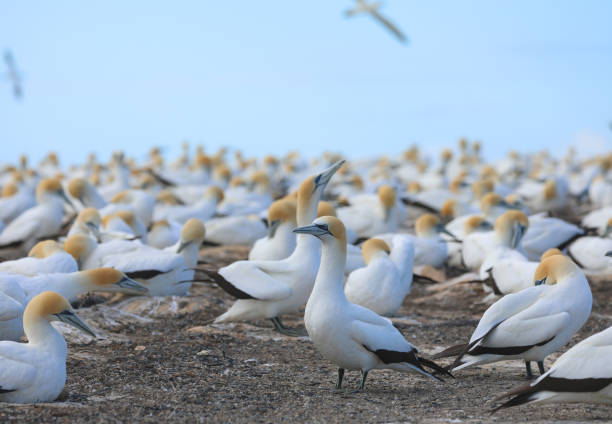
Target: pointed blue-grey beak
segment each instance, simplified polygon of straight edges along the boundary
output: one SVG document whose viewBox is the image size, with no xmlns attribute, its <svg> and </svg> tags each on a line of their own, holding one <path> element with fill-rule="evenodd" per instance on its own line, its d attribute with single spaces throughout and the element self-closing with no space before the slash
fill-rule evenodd
<svg viewBox="0 0 612 424">
<path fill-rule="evenodd" d="M 612 250 L 607 252 L 606 252 L 605 256 L 610 257 L 612 257 Z"/>
<path fill-rule="evenodd" d="M 73 312 L 68 310 L 65 310 L 60 313 L 55 315 L 59 320 L 76 328 L 90 335 L 95 338 L 97 338 L 96 334 Z"/>
<path fill-rule="evenodd" d="M 325 187 L 332 177 L 337 171 L 345 162 L 345 160 L 340 160 L 315 177 L 315 186 L 317 187 L 321 186 Z"/>
<path fill-rule="evenodd" d="M 313 224 L 308 226 L 298 227 L 293 230 L 294 233 L 303 234 L 310 234 L 318 237 L 326 234 L 330 234 L 327 224 Z"/>
<path fill-rule="evenodd" d="M 133 280 L 126 276 L 124 276 L 119 282 L 115 283 L 116 286 L 131 293 L 136 294 L 142 294 L 148 292 L 148 288 Z"/>
<path fill-rule="evenodd" d="M 536 280 L 535 282 L 535 286 L 537 286 L 542 285 L 546 283 L 547 277 L 542 278 L 544 279 Z"/>
</svg>

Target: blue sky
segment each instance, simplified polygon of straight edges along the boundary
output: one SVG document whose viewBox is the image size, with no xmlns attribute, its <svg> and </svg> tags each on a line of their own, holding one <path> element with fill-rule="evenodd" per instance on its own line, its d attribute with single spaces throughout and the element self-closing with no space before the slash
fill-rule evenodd
<svg viewBox="0 0 612 424">
<path fill-rule="evenodd" d="M 58 151 L 64 162 L 79 162 L 92 150 L 105 157 L 119 147 L 141 158 L 151 145 L 167 146 L 170 152 L 177 151 L 181 139 L 204 144 L 212 151 L 222 144 L 240 148 L 249 154 L 281 153 L 293 148 L 312 155 L 328 148 L 355 156 L 397 153 L 414 142 L 432 151 L 455 142 L 460 135 L 483 141 L 487 157 L 498 157 L 511 148 L 531 151 L 545 148 L 562 149 L 574 142 L 584 154 L 612 147 L 612 24 L 612 1 L 425 1 L 387 0 L 381 10 L 411 38 L 409 46 L 401 45 L 367 15 L 345 20 L 342 14 L 352 0 L 272 1 L 91 1 L 1 1 L 0 6 L 0 48 L 11 48 L 20 67 L 26 75 L 24 101 L 14 102 L 7 80 L 0 81 L 0 141 L 3 147 L 0 162 L 15 160 L 22 151 L 37 159 L 50 149 Z"/>
</svg>

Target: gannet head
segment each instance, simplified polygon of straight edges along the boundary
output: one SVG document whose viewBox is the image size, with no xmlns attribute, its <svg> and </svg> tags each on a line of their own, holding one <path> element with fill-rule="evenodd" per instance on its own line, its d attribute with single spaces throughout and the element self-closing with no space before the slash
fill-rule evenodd
<svg viewBox="0 0 612 424">
<path fill-rule="evenodd" d="M 440 210 L 440 214 L 443 219 L 445 220 L 449 220 L 455 217 L 457 213 L 457 201 L 454 199 L 447 199 L 443 204 Z"/>
<path fill-rule="evenodd" d="M 524 205 L 519 195 L 515 193 L 514 193 L 507 195 L 504 199 L 504 200 L 508 206 L 515 209 L 519 209 L 523 207 Z"/>
<path fill-rule="evenodd" d="M 466 235 L 478 231 L 490 231 L 494 228 L 488 221 L 483 218 L 485 217 L 475 215 L 470 217 L 465 221 L 464 226 L 464 231 Z"/>
<path fill-rule="evenodd" d="M 28 304 L 25 310 L 23 319 L 24 325 L 24 329 L 29 340 L 32 341 L 32 337 L 28 336 L 29 330 L 36 326 L 37 322 L 41 320 L 54 321 L 61 321 L 85 332 L 93 337 L 96 337 L 95 333 L 75 314 L 73 309 L 67 300 L 56 292 L 46 291 L 34 297 Z"/>
<path fill-rule="evenodd" d="M 484 179 L 476 181 L 472 184 L 472 190 L 475 198 L 480 199 L 488 193 L 492 192 L 494 188 L 494 184 L 492 180 L 488 179 Z"/>
<path fill-rule="evenodd" d="M 556 255 L 563 255 L 563 253 L 557 248 L 551 248 L 547 250 L 541 255 L 541 261 L 542 261 L 547 258 Z"/>
<path fill-rule="evenodd" d="M 364 242 L 362 246 L 362 256 L 366 265 L 368 265 L 372 259 L 382 255 L 386 255 L 390 254 L 390 248 L 384 240 L 375 238 L 371 238 Z"/>
<path fill-rule="evenodd" d="M 317 175 L 309 177 L 302 182 L 298 190 L 298 201 L 297 205 L 298 217 L 298 224 L 302 224 L 311 220 L 316 214 L 316 208 L 321 195 L 331 178 L 340 167 L 344 164 L 345 160 L 340 160 L 321 173 Z"/>
<path fill-rule="evenodd" d="M 346 251 L 346 234 L 345 227 L 341 220 L 335 217 L 329 216 L 325 216 L 316 219 L 311 225 L 304 226 L 296 228 L 292 231 L 295 233 L 302 234 L 310 234 L 320 239 L 324 244 L 331 243 L 336 243 Z"/>
<path fill-rule="evenodd" d="M 458 141 L 458 145 L 460 150 L 462 151 L 466 151 L 467 149 L 468 143 L 466 138 L 465 137 L 461 137 Z"/>
<path fill-rule="evenodd" d="M 360 191 L 364 189 L 364 183 L 362 179 L 359 175 L 352 175 L 350 180 L 349 183 L 349 184 L 353 185 L 356 189 Z M 344 167 L 340 168 L 343 169 Z"/>
<path fill-rule="evenodd" d="M 480 205 L 481 211 L 486 215 L 490 215 L 493 208 L 499 206 L 499 207 L 512 208 L 509 204 L 496 193 L 492 192 L 486 194 L 481 198 Z"/>
<path fill-rule="evenodd" d="M 220 187 L 216 186 L 209 186 L 206 190 L 205 194 L 205 198 L 210 199 L 214 199 L 218 205 L 224 198 L 224 194 L 222 189 Z"/>
<path fill-rule="evenodd" d="M 296 214 L 296 206 L 294 201 L 286 199 L 281 199 L 272 203 L 268 210 L 268 238 L 273 238 L 280 224 L 285 223 L 290 223 L 295 226 L 297 221 Z"/>
<path fill-rule="evenodd" d="M 447 163 L 448 162 L 452 159 L 453 156 L 453 152 L 449 149 L 443 149 L 441 152 L 441 160 L 443 163 Z"/>
<path fill-rule="evenodd" d="M 383 207 L 384 213 L 384 219 L 385 223 L 389 219 L 391 210 L 396 206 L 396 195 L 395 191 L 391 186 L 387 185 L 383 185 L 378 188 L 377 193 L 380 202 Z"/>
<path fill-rule="evenodd" d="M 324 201 L 320 201 L 318 205 L 317 216 L 317 217 L 328 216 L 332 216 L 337 217 L 336 212 L 334 207 L 330 202 Z"/>
<path fill-rule="evenodd" d="M 119 292 L 131 294 L 142 294 L 148 292 L 147 288 L 133 280 L 129 278 L 122 272 L 113 268 L 98 268 L 82 271 L 78 274 L 82 277 L 81 282 L 88 290 L 93 291 Z"/>
<path fill-rule="evenodd" d="M 193 245 L 199 247 L 204 240 L 205 236 L 205 229 L 204 225 L 200 219 L 195 218 L 191 218 L 184 224 L 181 230 L 180 239 L 180 243 L 176 252 L 179 253 L 188 246 Z"/>
<path fill-rule="evenodd" d="M 94 208 L 85 208 L 78 215 L 76 220 L 79 225 L 85 227 L 82 229 L 90 231 L 99 241 L 100 237 L 100 228 L 102 224 L 102 220 L 98 210 Z"/>
<path fill-rule="evenodd" d="M 85 258 L 89 256 L 97 246 L 97 241 L 88 235 L 84 234 L 74 234 L 66 239 L 64 243 L 64 250 L 72 256 L 78 263 L 81 258 Z"/>
<path fill-rule="evenodd" d="M 28 253 L 28 257 L 43 259 L 53 255 L 54 254 L 63 251 L 62 247 L 54 240 L 47 240 L 36 243 Z"/>
<path fill-rule="evenodd" d="M 444 233 L 457 240 L 455 236 L 446 229 L 440 220 L 436 215 L 429 213 L 423 214 L 416 220 L 415 227 L 415 232 L 418 237 L 429 238 L 435 238 L 438 233 Z"/>
<path fill-rule="evenodd" d="M 548 284 L 552 285 L 557 283 L 562 279 L 575 273 L 580 271 L 576 264 L 567 257 L 563 255 L 553 255 L 541 261 L 534 275 L 534 285 Z"/>
<path fill-rule="evenodd" d="M 55 197 L 63 200 L 68 204 L 72 206 L 72 204 L 64 192 L 59 179 L 55 178 L 46 178 L 39 182 L 36 191 L 36 198 L 39 203 L 44 203 L 47 199 Z"/>
<path fill-rule="evenodd" d="M 151 227 L 151 231 L 159 230 L 164 229 L 169 229 L 170 227 L 170 225 L 168 221 L 166 220 L 160 220 L 152 223 Z"/>
<path fill-rule="evenodd" d="M 414 181 L 408 185 L 407 189 L 409 194 L 415 194 L 420 193 L 423 189 L 421 185 L 418 182 Z"/>
<path fill-rule="evenodd" d="M 223 164 L 216 167 L 214 173 L 215 178 L 226 183 L 230 181 L 232 175 L 231 171 L 229 167 Z"/>
<path fill-rule="evenodd" d="M 184 205 L 184 201 L 183 203 L 171 190 L 165 189 L 159 192 L 156 196 L 156 201 L 167 205 Z"/>
<path fill-rule="evenodd" d="M 14 195 L 18 192 L 18 187 L 16 183 L 14 182 L 10 182 L 8 183 L 2 187 L 1 197 L 4 198 L 12 197 Z"/>
<path fill-rule="evenodd" d="M 450 191 L 456 194 L 460 193 L 461 189 L 466 187 L 469 185 L 464 181 L 464 176 L 460 175 L 459 175 L 452 180 L 449 186 Z"/>
<path fill-rule="evenodd" d="M 496 219 L 495 224 L 495 229 L 498 239 L 505 245 L 514 249 L 518 247 L 523 236 L 527 230 L 529 225 L 528 218 L 523 212 L 515 210 L 507 211 Z"/>
<path fill-rule="evenodd" d="M 545 200 L 552 200 L 556 198 L 557 196 L 557 186 L 555 181 L 553 180 L 547 180 L 544 186 L 544 192 L 543 192 Z"/>
<path fill-rule="evenodd" d="M 82 201 L 82 197 L 86 192 L 88 188 L 89 183 L 85 179 L 81 178 L 74 178 L 69 181 L 67 188 L 68 192 L 73 198 L 78 199 Z"/>
<path fill-rule="evenodd" d="M 118 210 L 112 214 L 105 216 L 102 220 L 102 227 L 107 228 L 112 221 L 116 219 L 119 219 L 129 226 L 133 233 L 136 234 L 138 233 L 137 220 L 136 216 L 132 211 L 126 210 Z"/>
<path fill-rule="evenodd" d="M 114 195 L 111 199 L 111 203 L 120 203 L 124 204 L 129 203 L 132 201 L 132 196 L 130 191 L 128 190 L 124 190 Z"/>
</svg>

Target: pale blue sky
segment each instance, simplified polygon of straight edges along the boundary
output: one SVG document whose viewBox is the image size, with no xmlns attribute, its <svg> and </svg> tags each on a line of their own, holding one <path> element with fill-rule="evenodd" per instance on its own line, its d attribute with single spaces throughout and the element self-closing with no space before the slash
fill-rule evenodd
<svg viewBox="0 0 612 424">
<path fill-rule="evenodd" d="M 354 156 L 399 152 L 414 142 L 433 150 L 464 135 L 482 140 L 488 157 L 497 157 L 510 148 L 525 150 L 565 147 L 573 141 L 592 150 L 612 146 L 612 133 L 608 126 L 612 116 L 612 1 L 426 1 L 386 0 L 382 11 L 412 39 L 408 46 L 401 45 L 366 15 L 346 20 L 342 14 L 352 0 L 274 1 L 0 1 L 0 48 L 11 48 L 20 67 L 26 74 L 24 101 L 14 102 L 7 80 L 0 82 L 0 139 L 3 153 L 0 162 L 15 160 L 22 151 L 36 158 L 52 147 L 65 162 L 82 161 L 90 150 L 106 155 L 118 147 L 142 158 L 152 144 L 176 147 L 182 139 L 205 143 L 212 151 L 222 144 L 241 148 L 249 154 L 282 153 L 291 148 L 312 154 L 328 149 L 339 150 Z"/>
</svg>

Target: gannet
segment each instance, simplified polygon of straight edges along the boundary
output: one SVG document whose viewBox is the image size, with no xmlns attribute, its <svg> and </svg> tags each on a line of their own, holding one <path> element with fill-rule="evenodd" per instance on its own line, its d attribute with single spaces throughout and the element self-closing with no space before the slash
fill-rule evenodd
<svg viewBox="0 0 612 424">
<path fill-rule="evenodd" d="M 377 189 L 377 195 L 374 201 L 369 196 L 351 200 L 352 206 L 338 208 L 336 212 L 339 218 L 345 222 L 347 227 L 356 232 L 359 237 L 368 238 L 383 233 L 396 232 L 399 225 L 399 216 L 395 190 L 390 185 L 383 185 Z"/>
<path fill-rule="evenodd" d="M 513 396 L 510 400 L 494 409 L 495 412 L 500 409 L 534 402 L 551 403 L 576 403 L 580 402 L 606 404 L 612 404 L 612 353 L 612 327 L 589 337 L 574 346 L 556 360 L 549 371 L 530 383 L 512 390 L 497 399 Z"/>
<path fill-rule="evenodd" d="M 17 282 L 12 279 L 0 279 L 0 340 L 17 340 L 23 335 L 23 313 L 27 304 L 27 297 L 25 291 Z"/>
<path fill-rule="evenodd" d="M 523 238 L 522 245 L 530 260 L 537 260 L 546 250 L 556 247 L 562 249 L 570 242 L 585 233 L 581 228 L 557 218 L 547 216 L 543 213 L 529 216 L 529 228 Z"/>
<path fill-rule="evenodd" d="M 440 233 L 444 233 L 455 239 L 455 236 L 447 230 L 436 215 L 427 213 L 420 216 L 415 223 L 415 229 L 416 237 L 413 238 L 414 248 L 414 266 L 429 265 L 437 268 L 441 267 L 447 258 L 447 246 L 445 240 L 440 237 Z"/>
<path fill-rule="evenodd" d="M 460 240 L 464 239 L 467 235 L 477 232 L 484 232 L 491 231 L 494 227 L 483 216 L 474 215 L 465 218 L 467 219 L 454 220 L 450 223 L 446 225 L 447 229 Z M 446 234 L 441 235 L 447 242 L 447 251 L 448 255 L 447 264 L 456 267 L 463 267 L 462 250 L 462 244 L 458 242 Z"/>
<path fill-rule="evenodd" d="M 553 211 L 563 209 L 567 204 L 567 199 L 568 187 L 567 182 L 564 178 L 558 177 L 548 179 L 543 182 L 527 180 L 516 191 L 524 200 L 526 205 L 531 211 L 536 213 L 546 211 Z"/>
<path fill-rule="evenodd" d="M 10 261 L 0 262 L 0 273 L 10 273 L 31 276 L 50 273 L 63 273 L 76 272 L 78 269 L 78 264 L 71 255 L 64 251 L 62 247 L 56 242 L 52 240 L 38 242 L 30 251 L 28 257 Z"/>
<path fill-rule="evenodd" d="M 26 187 L 19 187 L 16 183 L 12 182 L 2 187 L 2 196 L 0 199 L 0 221 L 4 225 L 8 224 L 16 218 L 26 210 L 36 206 L 36 199 L 33 193 Z"/>
<path fill-rule="evenodd" d="M 289 313 L 295 313 L 307 301 L 312 289 L 320 261 L 320 251 L 316 240 L 309 236 L 300 234 L 297 238 L 296 248 L 289 258 L 277 261 L 239 261 L 219 270 L 216 280 L 221 287 L 238 299 L 229 310 L 217 318 L 214 322 L 224 322 L 261 319 L 266 318 L 271 319 L 280 332 L 290 335 L 296 334 L 282 325 L 279 316 Z M 345 161 L 341 160 L 316 176 L 312 176 L 303 181 L 298 191 L 297 221 L 298 225 L 307 225 L 315 219 L 317 211 L 317 205 L 322 193 L 331 178 Z"/>
<path fill-rule="evenodd" d="M 265 236 L 267 229 L 263 221 L 256 215 L 248 215 L 246 216 L 229 216 L 211 219 L 205 222 L 206 232 L 206 241 L 219 245 L 252 245 L 259 239 Z"/>
<path fill-rule="evenodd" d="M 568 258 L 562 255 L 553 255 L 541 262 L 534 276 L 535 285 L 516 293 L 506 295 L 489 307 L 481 319 L 468 344 L 454 346 L 433 356 L 435 358 L 457 356 L 450 369 L 459 370 L 470 366 L 512 359 L 525 359 L 528 377 L 531 377 L 530 361 L 537 361 L 541 374 L 544 373 L 543 361 L 545 357 L 556 351 L 567 343 L 575 332 L 579 330 L 589 317 L 592 305 L 592 295 L 587 281 L 581 270 Z"/>
<path fill-rule="evenodd" d="M 586 236 L 577 239 L 567 247 L 567 254 L 582 268 L 586 275 L 593 276 L 612 276 L 612 259 L 606 256 L 607 252 L 612 250 L 612 238 L 593 236 Z"/>
<path fill-rule="evenodd" d="M 81 234 L 90 235 L 101 241 L 101 230 L 102 220 L 99 211 L 92 207 L 87 207 L 80 211 L 68 232 L 67 237 L 77 234 Z"/>
<path fill-rule="evenodd" d="M 39 240 L 49 236 L 56 235 L 61 228 L 63 215 L 63 202 L 69 202 L 58 179 L 44 179 L 38 185 L 36 192 L 36 197 L 38 205 L 27 210 L 12 221 L 0 234 L 0 247 L 15 246 L 27 251 Z"/>
<path fill-rule="evenodd" d="M 607 207 L 612 206 L 612 183 L 608 180 L 602 175 L 597 175 L 592 181 L 588 189 L 588 194 L 589 198 L 593 204 L 597 207 Z"/>
<path fill-rule="evenodd" d="M 176 243 L 180 238 L 181 225 L 174 222 L 170 222 L 166 220 L 161 220 L 153 222 L 153 223 L 147 235 L 147 244 L 158 249 L 163 249 Z"/>
<path fill-rule="evenodd" d="M 133 237 L 139 239 L 144 243 L 146 243 L 147 231 L 146 227 L 142 221 L 138 217 L 135 213 L 129 210 L 117 210 L 117 211 L 102 218 L 102 223 L 104 234 L 102 236 L 102 240 L 109 238 L 128 238 Z M 104 237 L 105 235 L 111 237 Z"/>
<path fill-rule="evenodd" d="M 63 389 L 66 378 L 66 368 L 67 346 L 63 337 L 49 322 L 58 320 L 75 327 L 96 338 L 95 333 L 84 323 L 79 319 L 66 299 L 57 293 L 46 291 L 33 298 L 29 303 L 25 311 L 23 320 L 25 333 L 28 339 L 28 343 L 18 343 L 11 341 L 0 341 L 0 402 L 27 403 L 46 402 L 55 400 Z"/>
<path fill-rule="evenodd" d="M 296 205 L 293 200 L 280 200 L 274 201 L 268 210 L 268 235 L 257 240 L 249 253 L 249 260 L 278 260 L 287 258 L 294 251 L 296 244 L 296 237 L 292 230 L 297 226 L 296 209 Z"/>
<path fill-rule="evenodd" d="M 582 227 L 588 229 L 596 229 L 598 234 L 605 237 L 608 236 L 612 236 L 612 206 L 594 210 L 590 212 L 584 216 L 581 222 Z"/>
<path fill-rule="evenodd" d="M 75 200 L 74 204 L 82 206 L 78 209 L 90 208 L 101 209 L 107 206 L 107 202 L 100 194 L 95 187 L 84 178 L 75 178 L 68 181 L 67 190 L 68 194 Z"/>
<path fill-rule="evenodd" d="M 343 290 L 343 280 L 346 255 L 345 227 L 338 218 L 328 216 L 315 219 L 313 224 L 296 228 L 295 232 L 302 235 L 314 236 L 321 241 L 322 248 L 320 265 L 312 292 L 307 302 L 304 319 L 307 331 L 315 346 L 325 358 L 333 362 L 339 367 L 336 388 L 340 389 L 345 369 L 361 371 L 362 378 L 359 389 L 363 389 L 369 371 L 373 369 L 392 369 L 405 372 L 415 371 L 436 380 L 440 380 L 423 368 L 427 367 L 437 372 L 445 372 L 437 364 L 418 356 L 418 352 L 387 319 L 366 308 L 349 302 Z"/>
<path fill-rule="evenodd" d="M 200 200 L 190 205 L 172 204 L 156 204 L 153 214 L 154 221 L 163 220 L 174 221 L 183 225 L 189 218 L 197 218 L 206 223 L 215 214 L 218 204 L 224 199 L 224 193 L 218 186 L 209 186 Z"/>
<path fill-rule="evenodd" d="M 540 262 L 534 261 L 528 261 L 523 255 L 513 258 L 501 259 L 490 269 L 489 274 L 494 286 L 500 294 L 516 293 L 526 288 L 533 286 L 533 277 Z M 539 260 L 541 261 L 550 256 L 563 254 L 558 248 L 553 248 L 546 251 Z"/>
<path fill-rule="evenodd" d="M 380 239 L 374 238 L 367 240 L 362 247 L 363 258 L 366 266 L 358 269 L 349 274 L 344 287 L 344 291 L 349 302 L 360 305 L 369 309 L 380 315 L 391 316 L 395 314 L 401 305 L 406 295 L 410 292 L 412 281 L 412 273 L 414 254 L 414 246 L 410 236 L 397 234 L 393 240 L 392 250 L 387 243 Z"/>
</svg>

